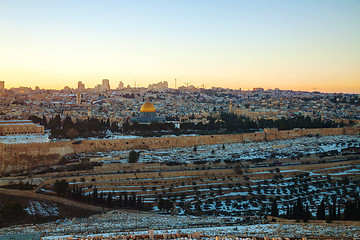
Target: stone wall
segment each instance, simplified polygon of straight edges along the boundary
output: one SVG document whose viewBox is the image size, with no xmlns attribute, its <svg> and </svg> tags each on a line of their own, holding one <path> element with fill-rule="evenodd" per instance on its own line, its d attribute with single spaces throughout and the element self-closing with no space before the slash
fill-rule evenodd
<svg viewBox="0 0 360 240">
<path fill-rule="evenodd" d="M 124 150 L 137 149 L 160 149 L 180 147 L 189 147 L 197 145 L 225 144 L 230 143 L 237 143 L 255 141 L 267 141 L 281 139 L 290 139 L 305 136 L 349 135 L 358 135 L 360 132 L 360 127 L 348 127 L 346 128 L 310 129 L 300 129 L 281 131 L 274 129 L 266 129 L 262 132 L 238 134 L 220 135 L 191 136 L 173 137 L 147 138 L 139 138 L 108 140 L 85 140 L 81 142 L 77 141 L 67 141 L 40 143 L 14 144 L 0 144 L 0 173 L 30 169 L 34 167 L 55 164 L 65 155 L 75 153 L 102 151 Z"/>
</svg>

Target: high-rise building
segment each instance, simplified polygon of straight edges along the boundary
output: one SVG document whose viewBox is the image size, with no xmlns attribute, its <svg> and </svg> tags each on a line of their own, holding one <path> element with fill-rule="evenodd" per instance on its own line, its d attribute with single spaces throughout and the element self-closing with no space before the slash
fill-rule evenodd
<svg viewBox="0 0 360 240">
<path fill-rule="evenodd" d="M 80 91 L 84 91 L 85 89 L 85 84 L 82 83 L 82 81 L 79 81 L 78 84 L 78 90 Z"/>
<path fill-rule="evenodd" d="M 123 89 L 124 87 L 124 83 L 121 81 L 120 80 L 118 87 L 118 89 Z"/>
<path fill-rule="evenodd" d="M 99 84 L 97 84 L 94 89 L 94 92 L 99 93 L 102 91 L 103 87 L 103 85 Z"/>
<path fill-rule="evenodd" d="M 148 87 L 150 89 L 156 89 L 160 90 L 168 88 L 168 82 L 166 81 L 162 82 L 161 82 L 154 84 L 149 84 Z"/>
<path fill-rule="evenodd" d="M 2 91 L 6 88 L 4 87 L 5 85 L 5 81 L 0 81 L 0 91 Z"/>
<path fill-rule="evenodd" d="M 102 81 L 102 85 L 103 91 L 110 91 L 110 89 L 109 80 L 107 79 L 103 79 Z"/>
</svg>

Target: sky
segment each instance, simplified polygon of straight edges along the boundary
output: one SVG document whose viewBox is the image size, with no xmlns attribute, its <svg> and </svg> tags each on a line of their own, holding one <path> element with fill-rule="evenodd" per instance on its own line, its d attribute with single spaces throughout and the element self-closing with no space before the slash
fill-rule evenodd
<svg viewBox="0 0 360 240">
<path fill-rule="evenodd" d="M 169 87 L 173 87 L 177 78 L 177 86 L 188 84 L 196 86 L 233 88 L 246 90 L 256 87 L 328 92 L 360 93 L 360 0 L 304 0 L 300 1 L 270 0 L 216 0 L 67 0 L 56 1 L 42 0 L 0 0 L 0 80 L 5 82 L 5 88 L 24 86 L 51 89 L 62 89 L 65 85 L 76 89 L 78 81 L 82 81 L 87 88 L 100 84 L 102 79 L 109 79 L 111 88 L 116 88 L 121 80 L 125 85 L 147 87 L 148 84 L 168 80 Z"/>
</svg>

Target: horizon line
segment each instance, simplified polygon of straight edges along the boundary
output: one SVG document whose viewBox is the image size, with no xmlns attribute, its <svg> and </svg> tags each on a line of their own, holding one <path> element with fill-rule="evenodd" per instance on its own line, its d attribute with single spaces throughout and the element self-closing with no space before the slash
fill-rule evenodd
<svg viewBox="0 0 360 240">
<path fill-rule="evenodd" d="M 196 90 L 204 89 L 205 90 L 210 90 L 214 88 L 219 89 L 227 89 L 235 91 L 247 92 L 251 92 L 258 91 L 257 89 L 263 89 L 259 91 L 264 91 L 264 92 L 269 91 L 283 91 L 302 92 L 315 93 L 336 94 L 345 94 L 360 95 L 360 92 L 353 93 L 347 92 L 324 91 L 323 91 L 315 89 L 311 91 L 312 90 L 302 90 L 286 89 L 276 88 L 278 87 L 273 88 L 253 87 L 253 89 L 247 88 L 248 89 L 239 88 L 235 88 L 216 86 L 212 86 L 208 88 L 205 88 L 198 86 L 191 85 L 194 86 Z M 4 88 L 4 90 L 7 90 L 23 88 L 27 88 L 33 91 L 36 89 L 34 88 L 39 87 L 39 91 L 40 90 L 43 90 L 62 91 L 67 87 L 71 90 L 78 90 L 78 88 L 73 88 L 66 85 L 62 88 L 40 88 L 39 86 L 34 87 L 22 86 L 13 86 L 9 88 Z M 136 87 L 132 86 L 128 88 L 127 87 L 119 88 L 110 88 L 111 91 L 117 90 L 136 89 L 149 89 L 148 87 L 140 86 L 137 85 Z M 176 88 L 171 87 L 160 89 L 162 90 L 166 89 L 179 90 L 179 88 L 183 87 L 187 88 L 188 87 L 183 85 Z M 85 88 L 85 90 L 94 90 L 96 86 L 93 87 Z M 153 90 L 158 90 L 156 89 L 150 89 Z"/>
</svg>

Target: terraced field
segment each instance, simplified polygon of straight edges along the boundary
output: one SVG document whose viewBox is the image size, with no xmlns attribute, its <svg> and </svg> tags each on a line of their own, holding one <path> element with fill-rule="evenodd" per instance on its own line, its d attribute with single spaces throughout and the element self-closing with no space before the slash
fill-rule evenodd
<svg viewBox="0 0 360 240">
<path fill-rule="evenodd" d="M 343 201 L 355 198 L 360 190 L 360 162 L 358 154 L 353 156 L 340 156 L 336 159 L 330 157 L 321 159 L 321 163 L 310 162 L 310 158 L 302 164 L 293 164 L 290 158 L 288 164 L 285 158 L 281 161 L 284 166 L 265 167 L 249 166 L 222 163 L 216 164 L 187 164 L 170 167 L 165 165 L 163 170 L 161 164 L 155 164 L 149 169 L 158 168 L 158 171 L 152 170 L 143 171 L 131 170 L 129 163 L 126 169 L 118 170 L 116 172 L 96 173 L 76 177 L 72 176 L 48 179 L 39 190 L 51 194 L 55 180 L 65 179 L 69 184 L 71 189 L 75 186 L 82 189 L 85 196 L 91 195 L 96 187 L 99 194 L 106 196 L 110 193 L 115 200 L 122 196 L 135 194 L 142 197 L 145 203 L 149 205 L 154 211 L 158 211 L 158 198 L 169 199 L 174 203 L 174 210 L 179 214 L 196 214 L 241 216 L 254 215 L 260 216 L 269 213 L 271 203 L 274 197 L 278 199 L 280 213 L 284 214 L 286 207 L 300 196 L 307 203 L 310 211 L 314 213 L 317 207 L 323 199 L 327 203 L 331 203 L 334 197 Z"/>
<path fill-rule="evenodd" d="M 340 215 L 345 216 L 344 209 L 347 200 L 358 199 L 360 191 L 360 156 L 358 152 L 360 145 L 359 136 L 329 136 L 320 138 L 312 137 L 282 141 L 200 146 L 193 148 L 185 148 L 154 150 L 138 150 L 140 154 L 139 163 L 127 163 L 129 151 L 102 152 L 68 156 L 65 162 L 52 168 L 50 172 L 40 173 L 32 172 L 33 176 L 21 176 L 3 179 L 3 182 L 19 183 L 28 181 L 35 185 L 39 184 L 33 191 L 48 195 L 57 195 L 59 183 L 67 183 L 66 192 L 55 198 L 66 203 L 67 198 L 96 205 L 106 211 L 100 216 L 96 215 L 84 219 L 64 220 L 64 226 L 59 230 L 59 223 L 50 223 L 44 228 L 52 229 L 47 235 L 58 234 L 62 236 L 84 231 L 84 236 L 94 233 L 108 233 L 113 231 L 157 228 L 164 229 L 201 227 L 201 229 L 211 226 L 217 229 L 222 226 L 233 228 L 249 224 L 267 222 L 265 216 L 270 215 L 272 203 L 276 200 L 280 216 L 288 213 L 288 208 L 300 198 L 311 214 L 309 221 L 317 221 L 319 225 L 325 224 L 325 220 L 314 220 L 318 206 L 323 201 L 327 207 L 326 214 L 330 213 L 330 205 L 341 206 Z M 27 205 L 26 211 L 29 216 L 38 216 L 59 218 L 63 212 L 59 205 L 32 199 Z M 323 236 L 323 232 L 333 231 L 334 227 L 330 228 L 311 231 L 312 236 Z M 89 164 L 94 167 L 75 170 L 65 170 L 73 166 L 85 166 Z M 25 228 L 10 228 L 3 233 L 15 233 Z M 335 230 L 353 236 L 353 230 Z M 35 229 L 25 227 L 30 233 Z M 68 228 L 77 223 L 76 229 Z M 148 212 L 137 211 L 138 207 Z M 287 229 L 286 236 L 292 236 Z M 87 204 L 88 209 L 93 206 Z"/>
</svg>

